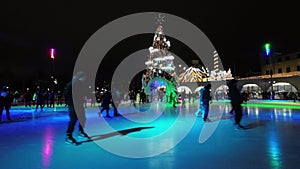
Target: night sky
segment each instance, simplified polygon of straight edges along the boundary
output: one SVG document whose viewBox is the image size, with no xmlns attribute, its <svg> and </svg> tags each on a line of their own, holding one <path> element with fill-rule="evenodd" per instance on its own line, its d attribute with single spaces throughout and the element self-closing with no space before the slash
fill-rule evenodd
<svg viewBox="0 0 300 169">
<path fill-rule="evenodd" d="M 125 1 L 120 2 L 115 1 L 91 3 L 86 1 L 78 1 L 64 2 L 55 0 L 47 1 L 9 1 L 1 2 L 0 9 L 0 49 L 1 53 L 0 80 L 0 86 L 5 84 L 17 88 L 23 88 L 32 85 L 34 81 L 47 77 L 51 74 L 52 63 L 49 57 L 49 48 L 53 46 L 56 50 L 55 72 L 59 80 L 64 83 L 70 80 L 76 59 L 83 45 L 93 33 L 109 22 L 126 15 L 141 12 L 162 12 L 172 14 L 183 18 L 194 24 L 205 33 L 217 50 L 226 70 L 230 67 L 236 76 L 244 76 L 251 72 L 260 72 L 259 55 L 262 51 L 264 42 L 271 42 L 272 50 L 283 53 L 295 52 L 300 50 L 300 41 L 299 6 L 286 1 L 279 3 L 274 1 L 270 2 L 250 1 L 227 2 L 199 1 L 198 4 L 185 1 L 142 1 L 136 3 Z M 107 55 L 100 69 L 100 79 L 109 79 L 111 70 L 115 68 L 120 60 L 135 51 L 151 47 L 153 35 L 141 35 L 124 40 L 115 46 Z M 171 41 L 173 52 L 180 52 L 180 56 L 189 56 L 183 59 L 188 60 L 193 59 L 193 53 L 186 47 L 175 40 Z M 113 61 L 117 63 L 105 66 Z M 155 18 L 150 22 L 155 23 Z"/>
</svg>

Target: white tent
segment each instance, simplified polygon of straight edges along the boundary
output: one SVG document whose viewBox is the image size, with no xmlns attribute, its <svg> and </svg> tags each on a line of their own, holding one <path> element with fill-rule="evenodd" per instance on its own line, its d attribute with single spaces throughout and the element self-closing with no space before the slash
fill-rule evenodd
<svg viewBox="0 0 300 169">
<path fill-rule="evenodd" d="M 186 86 L 181 86 L 177 88 L 177 91 L 180 93 L 184 91 L 184 89 L 186 94 L 187 94 L 191 92 L 192 92 L 190 88 Z"/>
</svg>

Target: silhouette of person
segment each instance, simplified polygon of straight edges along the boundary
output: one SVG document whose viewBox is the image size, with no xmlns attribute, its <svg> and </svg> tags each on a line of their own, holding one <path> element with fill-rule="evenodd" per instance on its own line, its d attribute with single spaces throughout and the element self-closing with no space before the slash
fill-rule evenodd
<svg viewBox="0 0 300 169">
<path fill-rule="evenodd" d="M 204 88 L 202 95 L 203 96 L 199 96 L 202 97 L 203 108 L 204 110 L 204 115 L 203 120 L 206 121 L 211 121 L 208 118 L 209 109 L 209 105 L 211 102 L 212 101 L 211 94 L 210 89 L 211 91 L 211 84 L 207 84 Z"/>
<path fill-rule="evenodd" d="M 174 108 L 175 107 L 176 107 L 177 96 L 175 92 L 176 91 L 170 93 L 170 102 Z"/>
<path fill-rule="evenodd" d="M 118 109 L 117 109 L 121 101 L 121 95 L 120 91 L 116 90 L 118 89 L 114 89 L 112 90 L 113 94 L 114 97 L 110 99 L 112 100 L 111 103 L 114 110 L 114 116 L 121 116 L 121 114 L 119 114 Z M 112 94 L 111 92 L 110 94 Z"/>
<path fill-rule="evenodd" d="M 49 107 L 53 107 L 54 109 L 55 105 L 55 94 L 53 90 L 49 93 Z"/>
<path fill-rule="evenodd" d="M 196 116 L 200 116 L 199 113 L 201 113 L 203 117 L 204 114 L 203 111 L 204 110 L 202 98 L 203 93 L 204 89 L 204 87 L 202 87 L 201 89 L 200 87 L 199 94 L 199 108 L 195 113 Z"/>
<path fill-rule="evenodd" d="M 62 105 L 62 95 L 60 91 L 58 91 L 57 94 L 57 105 Z"/>
<path fill-rule="evenodd" d="M 0 98 L 0 122 L 2 122 L 1 116 L 2 118 L 2 113 L 5 107 L 6 112 L 6 116 L 9 121 L 11 120 L 10 113 L 9 109 L 10 109 L 13 99 L 13 97 L 7 90 L 7 86 L 3 86 L 1 89 Z"/>
<path fill-rule="evenodd" d="M 182 107 L 186 107 L 185 106 L 186 92 L 184 89 L 182 93 L 181 93 Z"/>
<path fill-rule="evenodd" d="M 111 99 L 111 94 L 109 90 L 105 91 L 105 92 L 102 97 L 102 101 L 101 106 L 102 108 L 98 114 L 99 114 L 99 116 L 101 115 L 104 110 L 106 110 L 106 117 L 111 118 L 110 114 L 109 116 L 109 112 L 110 106 L 109 105 L 111 101 L 112 97 Z"/>
<path fill-rule="evenodd" d="M 73 134 L 76 123 L 79 119 L 80 119 L 78 136 L 84 138 L 90 139 L 90 137 L 85 133 L 84 128 L 86 119 L 85 115 L 85 111 L 83 103 L 84 99 L 84 93 L 85 95 L 83 83 L 84 82 L 86 77 L 84 73 L 85 72 L 79 71 L 74 75 L 72 80 L 66 85 L 65 97 L 66 97 L 68 101 L 69 115 L 70 120 L 69 120 L 67 129 L 66 133 L 67 137 L 66 136 L 65 142 L 69 144 L 73 144 L 78 145 L 77 141 L 73 138 Z M 81 103 L 78 107 L 76 104 L 76 112 L 75 109 L 75 104 L 73 98 L 72 88 L 77 89 L 82 89 L 80 92 L 76 93 L 76 97 L 78 97 L 82 104 Z"/>
<path fill-rule="evenodd" d="M 237 82 L 239 82 L 235 79 L 232 79 L 229 83 L 228 85 L 229 89 L 229 94 L 231 102 L 232 108 L 232 109 L 235 113 L 235 124 L 238 129 L 244 129 L 245 127 L 240 124 L 242 117 L 242 109 L 241 104 L 243 103 L 243 99 L 241 94 L 237 86 Z"/>
<path fill-rule="evenodd" d="M 44 104 L 45 105 L 48 107 L 49 107 L 49 93 L 46 89 L 43 93 L 43 98 L 44 102 L 43 100 Z"/>
<path fill-rule="evenodd" d="M 24 97 L 25 103 L 25 107 L 31 107 L 31 104 L 32 96 L 29 90 L 30 89 L 28 89 L 25 94 Z"/>
<path fill-rule="evenodd" d="M 145 104 L 146 102 L 146 96 L 147 98 L 145 91 L 144 93 L 144 89 L 142 89 L 140 93 L 140 99 L 142 104 Z"/>
<path fill-rule="evenodd" d="M 14 92 L 13 101 L 13 105 L 18 105 L 18 101 L 20 97 L 20 93 L 17 91 Z"/>
<path fill-rule="evenodd" d="M 136 106 L 135 103 L 136 94 L 135 93 L 132 89 L 129 93 L 130 103 L 130 107 L 131 105 Z"/>
<path fill-rule="evenodd" d="M 188 98 L 190 104 L 191 102 L 192 94 L 191 90 L 188 94 Z"/>
<path fill-rule="evenodd" d="M 44 97 L 43 92 L 39 89 L 41 88 L 37 88 L 36 95 L 36 100 L 35 98 L 36 104 L 36 112 L 39 106 L 40 106 L 41 112 L 43 110 L 44 104 Z"/>
</svg>

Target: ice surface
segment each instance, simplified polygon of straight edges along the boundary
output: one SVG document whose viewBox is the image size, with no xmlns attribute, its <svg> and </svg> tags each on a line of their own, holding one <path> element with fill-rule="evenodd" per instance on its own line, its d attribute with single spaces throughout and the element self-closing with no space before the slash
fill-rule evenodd
<svg viewBox="0 0 300 169">
<path fill-rule="evenodd" d="M 95 140 L 90 142 L 77 137 L 77 126 L 74 135 L 76 139 L 83 142 L 80 146 L 69 145 L 64 142 L 66 129 L 68 121 L 68 114 L 66 107 L 47 108 L 42 111 L 21 107 L 12 107 L 11 111 L 13 122 L 7 122 L 4 110 L 2 117 L 3 122 L 0 126 L 0 169 L 91 169 L 95 168 L 112 169 L 118 168 L 131 169 L 188 169 L 211 168 L 249 169 L 288 168 L 299 168 L 300 152 L 300 108 L 299 103 L 295 103 L 294 107 L 264 108 L 257 106 L 245 105 L 243 110 L 244 114 L 242 124 L 249 128 L 245 130 L 236 130 L 233 124 L 234 122 L 229 113 L 230 108 L 228 103 L 222 108 L 223 114 L 221 118 L 216 118 L 222 103 L 214 102 L 211 106 L 210 116 L 214 121 L 209 123 L 218 123 L 217 128 L 205 142 L 199 144 L 199 136 L 204 124 L 202 117 L 195 117 L 194 113 L 197 109 L 197 103 L 187 104 L 186 108 L 168 108 L 162 113 L 157 113 L 164 116 L 152 121 L 148 119 L 153 118 L 149 112 L 134 112 L 129 108 L 125 111 L 121 112 L 124 116 L 107 119 L 98 116 L 99 108 L 87 108 L 87 127 L 88 133 Z M 106 149 L 99 146 L 103 143 L 116 149 L 125 149 L 130 146 L 132 153 L 140 154 L 145 153 L 150 154 L 155 151 L 162 150 L 169 146 L 173 147 L 160 154 L 145 158 L 128 158 L 111 153 Z M 158 136 L 170 128 L 175 121 L 178 121 L 177 129 L 167 135 L 153 141 L 133 145 L 125 138 L 143 139 Z M 125 117 L 133 116 L 137 118 L 145 118 L 146 123 L 134 123 Z M 192 128 L 177 145 L 176 141 L 180 136 L 192 122 Z M 126 110 L 127 105 L 123 105 L 122 110 Z M 155 105 L 150 112 L 155 112 Z M 112 108 L 109 114 L 113 115 Z M 105 126 L 106 122 L 110 127 Z"/>
</svg>

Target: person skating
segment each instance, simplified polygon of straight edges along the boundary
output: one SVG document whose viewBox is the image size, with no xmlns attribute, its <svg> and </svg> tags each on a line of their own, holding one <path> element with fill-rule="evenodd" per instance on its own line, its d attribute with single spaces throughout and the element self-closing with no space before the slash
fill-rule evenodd
<svg viewBox="0 0 300 169">
<path fill-rule="evenodd" d="M 6 111 L 6 116 L 8 121 L 11 121 L 10 113 L 10 109 L 12 102 L 13 98 L 11 94 L 7 91 L 7 86 L 3 86 L 1 89 L 0 98 L 0 123 L 2 122 L 2 118 L 1 120 L 3 110 L 5 109 Z"/>
<path fill-rule="evenodd" d="M 44 105 L 44 96 L 42 90 L 41 91 L 39 87 L 38 86 L 36 93 L 35 92 L 36 96 L 35 100 L 36 102 L 36 107 L 35 111 L 39 110 L 38 109 L 39 106 L 41 111 L 42 111 L 44 107 L 45 103 Z"/>
<path fill-rule="evenodd" d="M 85 114 L 85 110 L 83 104 L 84 94 L 84 88 L 83 81 L 84 83 L 86 77 L 85 76 L 83 72 L 78 72 L 73 77 L 72 81 L 69 82 L 66 86 L 65 97 L 67 98 L 68 102 L 69 116 L 70 120 L 69 120 L 67 129 L 65 142 L 69 144 L 73 144 L 77 145 L 78 144 L 76 140 L 74 139 L 73 134 L 76 123 L 79 119 L 80 119 L 78 136 L 84 138 L 90 139 L 90 137 L 85 133 L 84 128 L 86 119 Z M 79 105 L 74 105 L 78 103 L 74 103 L 72 89 L 73 87 L 75 90 L 79 89 L 81 90 L 76 93 L 77 100 L 79 100 Z M 76 112 L 75 110 L 75 106 L 76 106 Z"/>
<path fill-rule="evenodd" d="M 115 117 L 120 116 L 121 116 L 121 115 L 118 110 L 118 107 L 121 101 L 121 93 L 118 89 L 114 87 L 113 89 L 112 87 L 110 94 L 111 94 L 110 98 L 111 96 L 111 104 L 113 108 L 114 114 Z"/>
<path fill-rule="evenodd" d="M 243 99 L 241 94 L 239 90 L 238 91 L 237 82 L 239 82 L 235 79 L 232 79 L 229 83 L 228 85 L 229 89 L 229 94 L 231 102 L 232 108 L 232 109 L 235 113 L 235 124 L 238 129 L 245 129 L 245 127 L 240 124 L 242 117 L 242 109 L 241 104 L 243 103 Z"/>
<path fill-rule="evenodd" d="M 208 118 L 209 108 L 209 104 L 210 104 L 212 100 L 211 95 L 211 84 L 207 84 L 204 88 L 202 95 L 203 96 L 199 96 L 203 98 L 201 99 L 203 103 L 204 115 L 203 120 L 206 122 L 211 120 Z"/>
<path fill-rule="evenodd" d="M 109 106 L 111 102 L 111 94 L 109 90 L 107 90 L 102 97 L 102 101 L 101 106 L 102 108 L 98 114 L 99 114 L 99 116 L 101 115 L 103 111 L 106 111 L 106 116 L 104 117 L 111 118 L 111 116 L 109 114 L 110 106 Z"/>
</svg>

